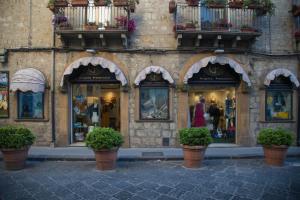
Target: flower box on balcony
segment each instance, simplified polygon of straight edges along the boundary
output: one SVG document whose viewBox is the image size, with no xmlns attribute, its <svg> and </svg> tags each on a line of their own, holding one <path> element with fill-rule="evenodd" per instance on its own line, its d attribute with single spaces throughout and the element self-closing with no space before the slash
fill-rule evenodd
<svg viewBox="0 0 300 200">
<path fill-rule="evenodd" d="M 199 4 L 199 0 L 186 0 L 186 1 L 189 7 L 190 6 L 198 6 Z"/>
<path fill-rule="evenodd" d="M 98 30 L 98 25 L 97 27 L 96 23 L 87 23 L 84 28 L 86 31 L 91 31 Z"/>
<path fill-rule="evenodd" d="M 231 0 L 228 4 L 230 8 L 241 9 L 243 6 L 243 1 L 241 0 Z"/>
<path fill-rule="evenodd" d="M 124 7 L 129 5 L 129 1 L 127 0 L 113 0 L 113 5 L 117 7 Z"/>
<path fill-rule="evenodd" d="M 209 8 L 225 8 L 227 1 L 228 0 L 205 0 L 204 3 L 205 6 Z"/>
<path fill-rule="evenodd" d="M 181 24 L 178 24 L 173 26 L 173 31 L 176 32 L 176 30 L 185 30 L 185 25 Z"/>
<path fill-rule="evenodd" d="M 296 5 L 294 5 L 293 4 L 292 9 L 293 16 L 300 16 L 300 6 Z"/>
<path fill-rule="evenodd" d="M 57 26 L 59 30 L 72 30 L 72 25 L 67 22 L 63 22 L 57 25 Z"/>
<path fill-rule="evenodd" d="M 111 4 L 111 0 L 95 0 L 94 3 L 95 6 L 109 6 Z"/>
<path fill-rule="evenodd" d="M 240 30 L 242 31 L 240 32 L 257 32 L 257 29 L 254 28 L 246 25 L 244 26 L 242 26 Z"/>
<path fill-rule="evenodd" d="M 176 8 L 176 4 L 175 0 L 170 0 L 169 3 L 169 13 L 174 13 Z"/>
<path fill-rule="evenodd" d="M 186 23 L 185 28 L 185 30 L 195 30 L 196 29 L 196 25 L 194 23 L 190 22 L 191 23 Z"/>
<path fill-rule="evenodd" d="M 88 6 L 88 0 L 72 0 L 71 3 L 73 7 L 84 7 Z"/>
</svg>

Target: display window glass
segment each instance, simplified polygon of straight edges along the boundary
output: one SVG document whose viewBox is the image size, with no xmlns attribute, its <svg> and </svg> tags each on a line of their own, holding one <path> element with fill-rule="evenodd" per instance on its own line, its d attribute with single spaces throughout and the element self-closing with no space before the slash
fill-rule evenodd
<svg viewBox="0 0 300 200">
<path fill-rule="evenodd" d="M 8 72 L 0 72 L 0 118 L 8 118 L 9 116 L 9 77 Z"/>
<path fill-rule="evenodd" d="M 21 119 L 43 119 L 44 117 L 44 102 L 43 98 L 44 94 L 43 92 L 36 92 L 38 93 L 30 92 L 18 92 L 18 118 Z"/>
<path fill-rule="evenodd" d="M 191 87 L 189 93 L 189 122 L 191 127 L 207 127 L 210 131 L 214 143 L 235 143 L 236 131 L 236 106 L 235 87 L 225 87 L 221 88 L 216 86 L 215 88 L 209 89 L 199 89 L 196 87 Z"/>
<path fill-rule="evenodd" d="M 269 121 L 288 120 L 292 120 L 292 100 L 293 94 L 292 90 L 268 90 L 266 93 L 266 120 Z"/>
<path fill-rule="evenodd" d="M 120 88 L 119 84 L 91 84 L 79 83 L 77 84 L 72 84 L 72 142 L 83 142 L 88 132 L 92 131 L 96 127 L 110 127 L 116 130 L 120 130 Z"/>
<path fill-rule="evenodd" d="M 169 119 L 169 110 L 168 105 L 169 93 L 169 89 L 164 87 L 165 88 L 155 87 L 142 87 L 140 90 L 140 118 L 143 120 L 165 120 Z"/>
</svg>

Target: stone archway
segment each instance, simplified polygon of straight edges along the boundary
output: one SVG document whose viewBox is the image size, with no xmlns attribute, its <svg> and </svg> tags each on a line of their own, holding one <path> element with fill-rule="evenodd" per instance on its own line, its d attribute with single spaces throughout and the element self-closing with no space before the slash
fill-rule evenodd
<svg viewBox="0 0 300 200">
<path fill-rule="evenodd" d="M 214 64 L 226 65 L 233 69 L 235 73 L 239 74 L 241 78 L 241 83 L 236 90 L 237 106 L 236 110 L 237 114 L 237 124 L 236 128 L 238 135 L 236 139 L 236 143 L 240 145 L 249 146 L 253 145 L 253 140 L 249 133 L 250 117 L 250 96 L 246 88 L 251 87 L 251 82 L 246 71 L 243 69 L 246 68 L 233 59 L 229 57 L 223 55 L 217 56 L 212 56 L 210 55 L 203 58 L 203 57 L 198 60 L 193 59 L 193 63 L 189 62 L 188 66 L 184 67 L 181 73 L 181 84 L 186 85 L 188 84 L 188 80 L 193 77 L 193 75 L 199 72 L 202 68 L 207 67 L 209 63 Z M 178 129 L 182 128 L 187 127 L 188 123 L 188 115 L 187 106 L 181 106 L 178 111 Z M 179 97 L 178 102 L 181 105 L 188 105 L 188 91 L 181 91 L 178 96 Z"/>
</svg>

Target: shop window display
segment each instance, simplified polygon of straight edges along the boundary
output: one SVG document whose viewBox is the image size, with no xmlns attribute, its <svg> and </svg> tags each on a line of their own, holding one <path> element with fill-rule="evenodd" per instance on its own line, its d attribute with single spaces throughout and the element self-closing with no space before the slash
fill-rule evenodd
<svg viewBox="0 0 300 200">
<path fill-rule="evenodd" d="M 102 127 L 110 127 L 119 131 L 120 127 L 120 120 L 119 115 L 120 111 L 119 96 L 119 85 L 111 84 L 107 84 L 103 85 L 99 84 L 72 84 L 72 96 L 73 130 L 73 142 L 83 142 L 85 139 L 87 133 L 97 126 Z"/>
<path fill-rule="evenodd" d="M 8 118 L 9 116 L 9 87 L 8 72 L 0 72 L 0 118 Z"/>
<path fill-rule="evenodd" d="M 192 88 L 189 94 L 189 101 L 190 123 L 192 127 L 207 127 L 211 132 L 214 142 L 235 143 L 236 127 L 236 109 L 235 88 L 224 88 L 226 89 L 202 90 L 193 90 Z"/>
<path fill-rule="evenodd" d="M 33 92 L 18 92 L 18 118 L 21 119 L 43 119 L 44 117 L 44 98 L 43 100 L 44 93 L 40 92 L 35 93 Z"/>
</svg>

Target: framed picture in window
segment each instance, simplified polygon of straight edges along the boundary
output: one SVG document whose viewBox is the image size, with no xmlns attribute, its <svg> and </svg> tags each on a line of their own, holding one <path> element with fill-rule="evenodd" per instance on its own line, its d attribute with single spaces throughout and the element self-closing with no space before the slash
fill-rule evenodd
<svg viewBox="0 0 300 200">
<path fill-rule="evenodd" d="M 7 72 L 0 71 L 0 118 L 9 118 L 9 73 Z"/>
</svg>

